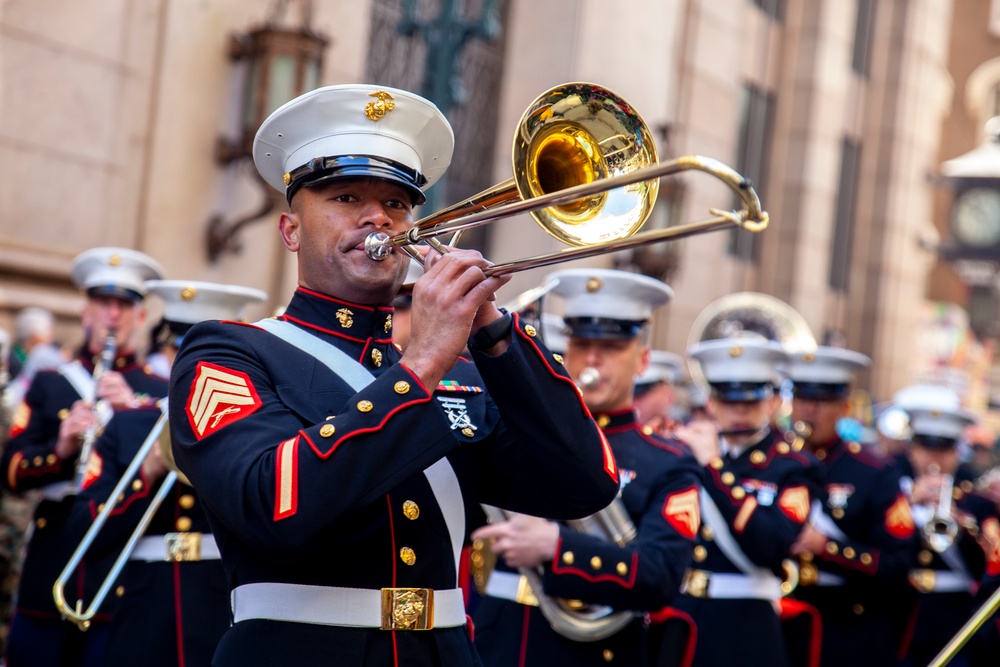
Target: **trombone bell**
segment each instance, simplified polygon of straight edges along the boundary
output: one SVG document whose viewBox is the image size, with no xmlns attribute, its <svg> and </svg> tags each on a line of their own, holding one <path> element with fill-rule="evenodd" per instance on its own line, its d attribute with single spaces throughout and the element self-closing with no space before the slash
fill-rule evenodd
<svg viewBox="0 0 1000 667">
<path fill-rule="evenodd" d="M 655 144 L 645 123 L 626 101 L 604 87 L 589 83 L 570 83 L 546 91 L 532 102 L 522 116 L 515 134 L 512 150 L 514 181 L 521 199 L 528 200 L 576 186 L 631 172 L 658 162 Z M 658 193 L 659 179 L 653 179 L 598 193 L 585 198 L 533 212 L 532 216 L 545 231 L 567 245 L 579 247 L 629 237 L 640 229 L 648 217 Z"/>
</svg>

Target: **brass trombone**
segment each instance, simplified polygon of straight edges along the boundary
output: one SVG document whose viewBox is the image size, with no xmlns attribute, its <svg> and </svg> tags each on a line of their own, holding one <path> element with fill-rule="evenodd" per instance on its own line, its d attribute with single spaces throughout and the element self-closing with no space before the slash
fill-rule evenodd
<svg viewBox="0 0 1000 667">
<path fill-rule="evenodd" d="M 116 505 L 116 500 L 131 482 L 168 422 L 165 399 L 161 406 L 162 413 L 149 433 L 92 524 L 53 585 L 53 597 L 57 608 L 69 620 L 78 626 L 81 631 L 87 630 L 105 598 L 114 584 L 156 512 L 180 475 L 168 462 L 169 471 L 152 500 L 89 606 L 84 611 L 83 600 L 77 600 L 75 606 L 71 607 L 65 598 L 65 586 L 80 564 L 97 535 L 103 528 Z"/>
<path fill-rule="evenodd" d="M 572 247 L 552 253 L 495 265 L 484 271 L 489 276 L 501 275 L 735 226 L 757 232 L 766 228 L 769 219 L 748 179 L 715 159 L 699 156 L 685 156 L 659 164 L 654 143 L 647 126 L 628 103 L 604 87 L 588 83 L 569 83 L 542 93 L 524 112 L 515 135 L 513 149 L 513 178 L 458 204 L 417 221 L 411 229 L 394 236 L 376 232 L 367 237 L 364 249 L 372 260 L 383 260 L 397 248 L 419 259 L 412 246 L 423 242 L 442 252 L 447 251 L 436 237 L 453 234 L 522 213 L 529 213 L 547 233 Z M 658 193 L 659 178 L 691 169 L 706 172 L 722 180 L 740 199 L 744 207 L 737 211 L 710 209 L 713 218 L 665 229 L 636 234 L 649 215 Z"/>
</svg>

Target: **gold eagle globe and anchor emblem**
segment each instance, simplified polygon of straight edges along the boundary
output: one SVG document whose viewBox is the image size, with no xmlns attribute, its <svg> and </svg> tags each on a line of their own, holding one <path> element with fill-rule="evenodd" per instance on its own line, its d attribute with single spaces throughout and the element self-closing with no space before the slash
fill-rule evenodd
<svg viewBox="0 0 1000 667">
<path fill-rule="evenodd" d="M 335 314 L 337 320 L 343 328 L 350 328 L 353 324 L 353 313 L 350 309 L 344 308 L 340 308 Z"/>
<path fill-rule="evenodd" d="M 368 119 L 377 122 L 395 108 L 394 98 L 388 93 L 384 91 L 378 91 L 369 95 L 377 99 L 368 102 L 365 107 L 365 114 Z"/>
</svg>

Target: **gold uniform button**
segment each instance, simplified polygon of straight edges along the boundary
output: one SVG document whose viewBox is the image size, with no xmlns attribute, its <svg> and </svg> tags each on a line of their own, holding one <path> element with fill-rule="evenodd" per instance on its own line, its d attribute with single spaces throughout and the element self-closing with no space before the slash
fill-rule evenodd
<svg viewBox="0 0 1000 667">
<path fill-rule="evenodd" d="M 612 662 L 614 659 L 614 655 L 613 651 L 609 649 L 604 649 L 602 656 L 605 662 Z"/>
<path fill-rule="evenodd" d="M 188 517 L 179 517 L 176 522 L 175 525 L 178 531 L 183 532 L 189 531 L 192 525 L 192 520 Z"/>
<path fill-rule="evenodd" d="M 535 327 L 529 324 L 525 326 L 524 330 L 526 334 L 530 337 L 535 337 L 537 333 Z"/>
<path fill-rule="evenodd" d="M 859 604 L 855 604 L 852 606 L 852 610 L 855 615 L 861 615 L 865 612 L 863 605 Z"/>
<path fill-rule="evenodd" d="M 745 497 L 746 493 L 742 487 L 734 487 L 731 492 L 731 494 L 734 499 L 741 500 Z"/>
<path fill-rule="evenodd" d="M 783 455 L 790 453 L 790 446 L 786 443 L 780 443 L 777 447 L 778 452 Z"/>
<path fill-rule="evenodd" d="M 826 544 L 825 549 L 828 553 L 832 555 L 837 554 L 838 550 L 837 544 L 831 541 Z"/>
<path fill-rule="evenodd" d="M 116 589 L 115 592 L 117 597 L 121 597 L 123 596 L 125 591 L 124 586 L 119 585 Z"/>
<path fill-rule="evenodd" d="M 556 363 L 561 365 L 564 364 L 564 358 L 561 354 L 555 353 L 554 352 L 553 357 L 553 358 Z"/>
<path fill-rule="evenodd" d="M 966 493 L 970 493 L 974 490 L 974 486 L 973 482 L 969 480 L 965 480 L 960 483 L 959 487 Z"/>
<path fill-rule="evenodd" d="M 710 460 L 710 465 L 712 468 L 717 470 L 722 468 L 724 465 L 723 459 L 717 457 Z"/>
<path fill-rule="evenodd" d="M 321 427 L 319 431 L 319 435 L 324 438 L 328 438 L 332 436 L 335 432 L 335 426 L 331 424 L 327 423 Z"/>
<path fill-rule="evenodd" d="M 44 460 L 42 456 L 38 455 L 40 456 L 35 456 L 32 461 L 33 465 L 37 467 L 41 466 Z"/>
<path fill-rule="evenodd" d="M 836 508 L 832 510 L 832 514 L 833 518 L 838 519 L 842 519 L 845 513 L 842 508 Z"/>
<path fill-rule="evenodd" d="M 918 560 L 920 564 L 925 566 L 930 564 L 933 560 L 933 556 L 931 552 L 927 550 L 921 550 L 918 555 Z"/>
<path fill-rule="evenodd" d="M 370 412 L 373 408 L 373 404 L 367 400 L 363 400 L 357 403 L 357 409 L 361 412 L 365 413 Z"/>
<path fill-rule="evenodd" d="M 594 556 L 590 562 L 592 569 L 596 570 L 600 570 L 602 566 L 602 561 L 600 557 Z"/>
<path fill-rule="evenodd" d="M 603 429 L 609 425 L 611 419 L 606 415 L 602 414 L 598 416 L 597 421 L 598 426 Z"/>
<path fill-rule="evenodd" d="M 568 565 L 572 565 L 576 559 L 572 551 L 568 551 L 563 554 L 561 558 L 564 564 Z"/>
<path fill-rule="evenodd" d="M 756 450 L 751 453 L 750 458 L 751 463 L 759 465 L 763 463 L 766 459 L 766 455 L 760 450 Z"/>
<path fill-rule="evenodd" d="M 18 464 L 20 468 L 24 469 L 28 467 L 29 463 L 26 459 L 22 459 Z"/>
<path fill-rule="evenodd" d="M 195 499 L 192 495 L 188 494 L 183 494 L 179 499 L 179 504 L 182 509 L 191 509 L 195 503 Z"/>
<path fill-rule="evenodd" d="M 398 394 L 403 395 L 409 392 L 410 388 L 410 384 L 405 381 L 397 381 L 394 386 L 394 391 Z"/>
<path fill-rule="evenodd" d="M 410 520 L 414 520 L 419 517 L 420 511 L 418 504 L 415 502 L 407 499 L 402 506 L 402 510 L 405 517 Z"/>
<path fill-rule="evenodd" d="M 137 479 L 133 481 L 132 486 L 133 491 L 139 492 L 138 491 L 142 490 L 143 486 L 143 484 L 141 480 Z"/>
<path fill-rule="evenodd" d="M 730 486 L 735 482 L 735 475 L 731 472 L 726 472 L 721 475 L 720 479 L 723 483 Z"/>
<path fill-rule="evenodd" d="M 70 412 L 68 409 L 65 408 L 58 411 L 57 415 L 60 421 L 61 420 L 65 420 L 68 416 Z"/>
<path fill-rule="evenodd" d="M 703 562 L 707 557 L 707 549 L 701 545 L 696 545 L 693 551 L 693 559 L 697 562 Z"/>
<path fill-rule="evenodd" d="M 862 446 L 858 443 L 853 443 L 853 442 L 848 445 L 848 449 L 850 453 L 855 454 L 859 454 L 862 450 Z"/>
<path fill-rule="evenodd" d="M 616 567 L 616 570 L 619 575 L 625 577 L 628 573 L 628 566 L 623 562 L 619 562 Z"/>
<path fill-rule="evenodd" d="M 654 431 L 652 427 L 647 425 L 642 427 L 642 433 L 647 436 L 652 435 Z"/>
<path fill-rule="evenodd" d="M 54 464 L 57 460 L 57 456 L 54 454 L 50 454 L 46 456 L 46 463 L 50 465 Z"/>
<path fill-rule="evenodd" d="M 47 523 L 47 520 L 43 517 L 41 517 L 36 520 L 36 527 L 40 529 L 44 529 Z"/>
<path fill-rule="evenodd" d="M 848 546 L 843 549 L 843 554 L 846 558 L 851 559 L 855 558 L 856 553 L 853 548 Z"/>
<path fill-rule="evenodd" d="M 873 560 L 872 556 L 867 553 L 862 553 L 859 560 L 861 561 L 861 563 L 867 566 L 872 564 Z"/>
<path fill-rule="evenodd" d="M 415 564 L 416 558 L 415 552 L 412 548 L 406 547 L 400 548 L 400 558 L 405 565 L 411 566 Z"/>
<path fill-rule="evenodd" d="M 712 541 L 714 538 L 714 532 L 712 528 L 707 525 L 703 525 L 701 531 L 702 538 L 708 541 Z"/>
</svg>

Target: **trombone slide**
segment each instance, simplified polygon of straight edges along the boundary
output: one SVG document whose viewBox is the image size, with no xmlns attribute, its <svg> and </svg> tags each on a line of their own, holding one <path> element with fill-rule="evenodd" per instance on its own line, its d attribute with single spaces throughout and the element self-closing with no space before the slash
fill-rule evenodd
<svg viewBox="0 0 1000 667">
<path fill-rule="evenodd" d="M 83 611 L 83 600 L 77 600 L 75 607 L 70 607 L 65 596 L 65 586 L 83 560 L 89 548 L 115 508 L 117 499 L 131 482 L 168 422 L 167 403 L 164 399 L 161 407 L 162 413 L 149 433 L 92 524 L 53 585 L 53 599 L 60 612 L 82 630 L 86 630 L 127 561 L 139 539 L 176 479 L 177 473 L 172 471 L 167 475 L 125 547 L 87 609 Z"/>
</svg>

